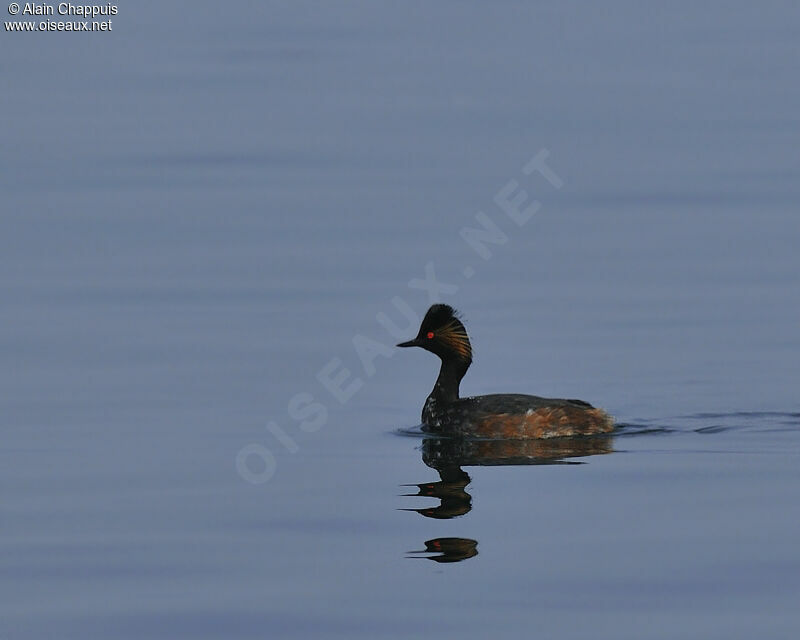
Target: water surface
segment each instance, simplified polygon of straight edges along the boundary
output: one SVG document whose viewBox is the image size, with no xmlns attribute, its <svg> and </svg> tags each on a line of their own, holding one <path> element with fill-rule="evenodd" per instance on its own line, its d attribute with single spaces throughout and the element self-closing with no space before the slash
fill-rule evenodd
<svg viewBox="0 0 800 640">
<path fill-rule="evenodd" d="M 0 38 L 4 73 L 0 237 L 0 377 L 3 576 L 0 580 L 0 636 L 12 638 L 161 638 L 458 637 L 663 638 L 786 638 L 800 629 L 800 494 L 798 179 L 800 16 L 794 3 L 727 3 L 655 8 L 620 2 L 539 7 L 524 3 L 233 3 L 125 3 L 110 34 L 4 34 Z M 413 427 L 437 372 L 430 354 L 379 350 L 366 371 L 352 340 L 358 335 L 388 346 L 398 341 L 375 317 L 382 312 L 411 337 L 414 331 L 391 301 L 398 296 L 419 316 L 427 309 L 426 264 L 444 286 L 437 297 L 462 309 L 476 354 L 463 393 L 519 392 L 584 399 L 608 409 L 623 426 L 610 438 L 533 447 L 455 445 L 398 434 Z M 276 463 L 268 483 L 250 485 L 237 474 L 236 454 L 251 443 L 268 449 Z M 519 227 L 494 202 L 512 179 L 541 206 Z M 364 384 L 343 404 L 319 381 L 318 373 L 335 358 Z M 485 260 L 461 236 L 480 210 L 502 231 Z M 288 403 L 304 392 L 327 409 L 325 424 L 301 428 Z M 543 148 L 562 186 L 522 167 Z"/>
</svg>

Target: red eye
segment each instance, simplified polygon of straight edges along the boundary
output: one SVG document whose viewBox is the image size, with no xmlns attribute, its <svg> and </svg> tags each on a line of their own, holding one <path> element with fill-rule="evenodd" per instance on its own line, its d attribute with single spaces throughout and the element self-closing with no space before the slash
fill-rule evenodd
<svg viewBox="0 0 800 640">
<path fill-rule="evenodd" d="M 432 332 L 428 332 L 427 334 L 427 338 L 429 339 L 433 339 L 434 337 L 434 333 Z"/>
</svg>

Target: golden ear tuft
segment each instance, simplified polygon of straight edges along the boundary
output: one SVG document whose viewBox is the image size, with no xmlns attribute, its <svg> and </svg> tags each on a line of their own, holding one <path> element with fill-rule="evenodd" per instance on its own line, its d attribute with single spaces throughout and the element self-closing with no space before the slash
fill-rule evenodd
<svg viewBox="0 0 800 640">
<path fill-rule="evenodd" d="M 446 325 L 439 329 L 438 334 L 439 339 L 446 344 L 463 359 L 470 361 L 472 360 L 472 354 L 471 345 L 465 327 L 458 319 L 454 317 Z"/>
</svg>

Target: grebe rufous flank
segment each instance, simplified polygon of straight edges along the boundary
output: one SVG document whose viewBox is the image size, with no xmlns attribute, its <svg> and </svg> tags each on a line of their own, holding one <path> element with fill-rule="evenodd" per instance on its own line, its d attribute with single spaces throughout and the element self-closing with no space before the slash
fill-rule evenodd
<svg viewBox="0 0 800 640">
<path fill-rule="evenodd" d="M 607 433 L 613 430 L 613 420 L 606 412 L 580 400 L 570 399 L 552 399 L 520 394 L 496 394 L 459 398 L 459 384 L 472 362 L 471 345 L 465 328 L 454 309 L 447 304 L 433 304 L 425 315 L 416 338 L 396 345 L 402 347 L 418 346 L 438 356 L 442 360 L 439 376 L 423 407 L 422 420 L 425 430 L 439 434 L 456 436 L 507 439 L 546 438 Z"/>
</svg>

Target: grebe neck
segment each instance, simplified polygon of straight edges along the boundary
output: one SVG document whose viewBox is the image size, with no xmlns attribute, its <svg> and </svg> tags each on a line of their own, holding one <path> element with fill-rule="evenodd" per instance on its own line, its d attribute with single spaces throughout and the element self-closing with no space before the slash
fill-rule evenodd
<svg viewBox="0 0 800 640">
<path fill-rule="evenodd" d="M 459 390 L 460 382 L 470 365 L 470 361 L 449 358 L 442 360 L 440 371 L 433 389 L 426 400 L 422 414 L 423 422 L 430 425 L 436 420 L 438 412 L 445 406 L 459 399 Z"/>
</svg>

